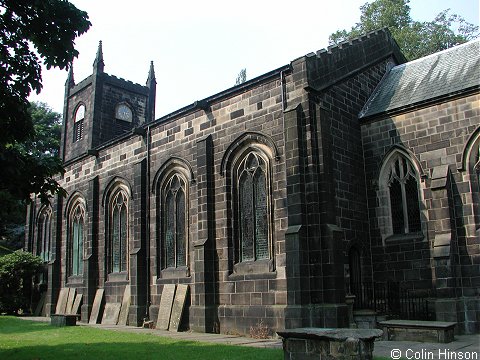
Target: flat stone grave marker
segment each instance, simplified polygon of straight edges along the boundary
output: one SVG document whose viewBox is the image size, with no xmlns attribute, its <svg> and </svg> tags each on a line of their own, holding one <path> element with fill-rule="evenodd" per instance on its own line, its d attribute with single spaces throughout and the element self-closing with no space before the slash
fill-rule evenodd
<svg viewBox="0 0 480 360">
<path fill-rule="evenodd" d="M 81 294 L 77 294 L 75 298 L 75 300 L 72 307 L 71 314 L 77 315 L 79 311 L 81 302 L 82 300 L 83 295 Z"/>
<path fill-rule="evenodd" d="M 72 313 L 72 309 L 76 293 L 76 289 L 74 288 L 70 288 L 69 291 L 68 298 L 66 306 L 65 314 L 70 314 Z"/>
<path fill-rule="evenodd" d="M 121 308 L 118 320 L 118 325 L 125 325 L 127 324 L 129 309 L 131 301 L 131 292 L 130 285 L 126 285 L 122 302 L 121 307 Z"/>
<path fill-rule="evenodd" d="M 90 314 L 89 324 L 96 324 L 98 320 L 101 305 L 103 298 L 104 293 L 104 289 L 97 289 L 92 309 L 91 316 Z"/>
<path fill-rule="evenodd" d="M 172 306 L 174 300 L 176 285 L 174 284 L 169 284 L 165 285 L 162 292 L 161 299 L 159 308 L 157 321 L 156 326 L 157 329 L 168 330 L 171 316 Z"/>
<path fill-rule="evenodd" d="M 104 325 L 115 325 L 117 324 L 120 311 L 121 307 L 121 303 L 108 303 L 105 305 L 105 309 L 103 314 L 102 323 Z"/>
<path fill-rule="evenodd" d="M 57 314 L 65 314 L 66 306 L 68 298 L 69 290 L 69 288 L 62 288 L 60 291 L 55 312 Z"/>
<path fill-rule="evenodd" d="M 188 285 L 182 284 L 178 284 L 173 305 L 172 310 L 169 329 L 171 331 L 178 331 L 181 321 L 183 310 L 184 310 L 185 302 L 188 290 Z"/>
</svg>

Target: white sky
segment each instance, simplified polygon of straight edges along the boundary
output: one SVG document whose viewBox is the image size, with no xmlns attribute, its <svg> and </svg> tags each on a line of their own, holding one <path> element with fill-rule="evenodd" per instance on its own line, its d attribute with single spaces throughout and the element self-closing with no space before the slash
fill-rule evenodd
<svg viewBox="0 0 480 360">
<path fill-rule="evenodd" d="M 140 0 L 130 1 L 70 0 L 78 8 L 88 12 L 92 26 L 88 32 L 76 40 L 76 46 L 81 55 L 74 61 L 74 75 L 76 83 L 90 75 L 99 40 L 102 40 L 105 66 L 105 72 L 144 85 L 147 78 L 150 61 L 154 62 L 157 83 L 156 118 L 233 86 L 240 70 L 245 67 L 248 80 L 284 65 L 301 56 L 328 47 L 328 35 L 340 29 L 349 29 L 360 19 L 359 7 L 368 0 L 297 0 L 293 1 L 249 0 L 234 1 L 220 0 L 190 0 L 156 1 Z M 479 0 L 410 0 L 412 19 L 429 22 L 441 11 L 448 8 L 475 25 L 479 25 Z M 29 99 L 45 102 L 58 112 L 63 112 L 64 83 L 67 75 L 66 71 L 43 69 L 43 89 L 40 95 L 32 95 Z"/>
</svg>

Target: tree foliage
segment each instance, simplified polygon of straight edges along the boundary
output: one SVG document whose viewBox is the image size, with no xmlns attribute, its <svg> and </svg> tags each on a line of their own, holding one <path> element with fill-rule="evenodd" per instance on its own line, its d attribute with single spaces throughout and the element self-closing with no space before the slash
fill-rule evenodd
<svg viewBox="0 0 480 360">
<path fill-rule="evenodd" d="M 40 273 L 43 268 L 43 262 L 39 257 L 35 256 L 30 253 L 22 251 L 17 251 L 0 257 L 0 313 L 16 314 L 20 309 L 25 310 L 29 308 L 30 302 L 30 295 L 32 280 L 34 276 Z"/>
<path fill-rule="evenodd" d="M 247 77 L 246 72 L 246 68 L 245 68 L 241 70 L 237 76 L 235 85 L 238 85 L 243 83 L 246 82 Z"/>
<path fill-rule="evenodd" d="M 59 172 L 63 170 L 58 156 L 61 136 L 61 115 L 50 108 L 46 103 L 31 103 L 28 109 L 32 121 L 34 136 L 22 142 L 17 142 L 8 146 L 3 154 L 7 160 L 6 154 L 12 154 L 11 161 L 18 160 L 3 168 L 9 179 L 13 180 L 10 187 L 0 191 L 0 236 L 0 245 L 13 249 L 22 248 L 24 231 L 26 206 L 23 193 L 29 191 L 34 180 L 38 186 L 44 181 L 37 173 L 41 174 Z M 45 167 L 37 170 L 39 166 Z"/>
<path fill-rule="evenodd" d="M 40 102 L 31 102 L 28 111 L 31 116 L 35 136 L 21 144 L 28 152 L 39 154 L 49 154 L 52 156 L 59 156 L 61 136 L 61 129 L 62 115 L 52 110 L 47 104 Z"/>
<path fill-rule="evenodd" d="M 60 161 L 40 150 L 44 145 L 39 143 L 35 137 L 41 129 L 35 129 L 32 120 L 33 113 L 29 111 L 28 97 L 32 91 L 40 92 L 42 87 L 41 61 L 49 68 L 54 66 L 65 70 L 78 54 L 74 47 L 74 39 L 88 30 L 90 26 L 87 13 L 78 9 L 66 0 L 44 0 L 40 1 L 22 0 L 0 0 L 0 125 L 2 129 L 0 135 L 0 191 L 6 191 L 18 199 L 28 199 L 31 193 L 37 193 L 44 202 L 53 194 L 62 190 L 52 176 L 62 171 Z"/>
<path fill-rule="evenodd" d="M 407 59 L 412 60 L 458 45 L 478 37 L 478 27 L 466 21 L 462 16 L 450 13 L 450 9 L 446 9 L 437 15 L 432 21 L 422 22 L 413 20 L 410 15 L 409 0 L 376 0 L 370 3 L 366 3 L 360 7 L 361 13 L 360 22 L 354 25 L 350 31 L 345 30 L 339 30 L 329 36 L 329 44 L 335 44 L 355 38 L 368 32 L 388 27 Z"/>
</svg>

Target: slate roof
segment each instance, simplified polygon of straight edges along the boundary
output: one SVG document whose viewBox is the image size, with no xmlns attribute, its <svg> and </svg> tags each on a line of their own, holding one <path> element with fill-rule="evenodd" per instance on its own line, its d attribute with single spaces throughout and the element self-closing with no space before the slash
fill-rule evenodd
<svg viewBox="0 0 480 360">
<path fill-rule="evenodd" d="M 397 111 L 441 98 L 450 96 L 480 87 L 480 40 L 475 40 L 404 64 L 393 67 L 384 77 L 370 97 L 359 115 L 360 119 Z"/>
</svg>

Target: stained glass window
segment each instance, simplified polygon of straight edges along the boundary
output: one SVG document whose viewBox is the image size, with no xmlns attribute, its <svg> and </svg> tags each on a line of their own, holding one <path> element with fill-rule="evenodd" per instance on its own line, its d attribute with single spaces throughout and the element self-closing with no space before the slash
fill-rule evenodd
<svg viewBox="0 0 480 360">
<path fill-rule="evenodd" d="M 269 258 L 269 236 L 268 209 L 267 184 L 266 177 L 267 169 L 265 161 L 255 153 L 252 152 L 241 162 L 238 168 L 238 208 L 239 230 L 239 261 L 251 261 Z"/>
<path fill-rule="evenodd" d="M 83 260 L 84 238 L 84 226 L 85 212 L 84 208 L 81 204 L 77 204 L 72 212 L 71 223 L 71 236 L 69 252 L 69 271 L 70 275 L 79 275 L 83 273 Z"/>
<path fill-rule="evenodd" d="M 413 168 L 410 162 L 402 156 L 398 155 L 391 163 L 389 172 L 388 181 L 390 200 L 392 228 L 394 234 L 402 234 L 421 231 L 421 226 L 419 202 L 418 189 L 418 182 Z"/>
<path fill-rule="evenodd" d="M 111 204 L 111 223 L 110 232 L 111 236 L 110 247 L 110 272 L 120 272 L 127 271 L 127 260 L 128 252 L 127 254 L 128 238 L 128 213 L 127 209 L 128 203 L 128 199 L 124 191 L 119 190 L 115 195 Z"/>
<path fill-rule="evenodd" d="M 51 218 L 52 212 L 50 207 L 44 207 L 41 211 L 38 219 L 37 230 L 37 245 L 36 254 L 45 262 L 51 261 Z"/>
<path fill-rule="evenodd" d="M 186 200 L 186 184 L 182 177 L 175 173 L 167 182 L 163 190 L 163 207 L 164 211 L 163 241 L 162 245 L 163 255 L 162 268 L 173 268 L 186 266 L 187 233 Z"/>
</svg>

